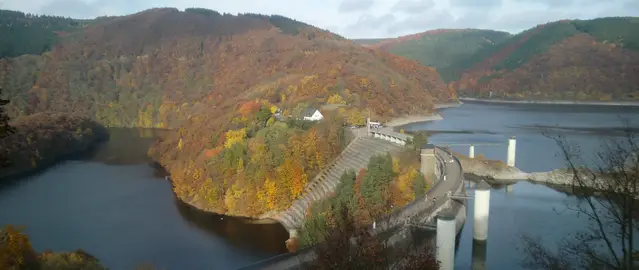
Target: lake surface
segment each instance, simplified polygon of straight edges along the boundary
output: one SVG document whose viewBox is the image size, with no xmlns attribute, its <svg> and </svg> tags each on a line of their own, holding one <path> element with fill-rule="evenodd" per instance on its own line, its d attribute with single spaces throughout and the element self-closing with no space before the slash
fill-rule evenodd
<svg viewBox="0 0 639 270">
<path fill-rule="evenodd" d="M 161 269 L 235 269 L 245 265 L 286 251 L 284 243 L 289 234 L 279 225 L 260 225 L 246 224 L 240 220 L 203 213 L 176 200 L 172 191 L 170 182 L 166 181 L 162 172 L 149 165 L 146 152 L 157 131 L 141 129 L 112 129 L 110 141 L 102 145 L 92 154 L 78 159 L 61 163 L 39 174 L 10 185 L 0 186 L 0 226 L 7 224 L 24 225 L 35 250 L 72 251 L 80 248 L 99 258 L 104 265 L 112 269 L 132 269 L 144 263 L 150 263 Z"/>
<path fill-rule="evenodd" d="M 0 225 L 11 224 L 24 225 L 36 250 L 70 251 L 80 248 L 96 256 L 110 269 L 131 269 L 143 263 L 150 263 L 161 269 L 234 269 L 286 251 L 283 243 L 288 235 L 280 225 L 250 225 L 238 220 L 200 212 L 176 200 L 163 173 L 148 165 L 146 150 L 158 131 L 140 129 L 111 129 L 111 140 L 97 149 L 92 155 L 61 163 L 39 174 L 10 185 L 0 186 Z M 445 120 L 409 126 L 406 130 L 436 130 L 442 132 L 430 138 L 431 142 L 450 143 L 504 143 L 498 146 L 476 146 L 475 152 L 492 159 L 506 160 L 506 140 L 511 136 L 517 136 L 517 153 L 516 166 L 525 171 L 546 171 L 562 167 L 564 162 L 554 141 L 544 136 L 543 126 L 555 127 L 553 134 L 559 134 L 578 144 L 585 154 L 594 152 L 599 146 L 599 136 L 615 136 L 610 130 L 624 126 L 620 119 L 628 119 L 632 127 L 639 127 L 639 109 L 598 109 L 593 113 L 593 107 L 521 105 L 483 105 L 467 104 L 459 108 L 444 109 L 441 113 Z M 584 221 L 571 212 L 556 213 L 565 210 L 565 202 L 575 202 L 576 198 L 543 186 L 522 182 L 514 185 L 512 192 L 496 188 L 491 194 L 491 207 L 485 269 L 519 269 L 523 253 L 519 247 L 521 235 L 540 236 L 550 244 L 574 229 L 583 227 Z M 461 234 L 456 259 L 456 269 L 470 269 L 472 261 L 472 229 L 473 201 L 469 200 L 467 224 Z M 468 147 L 452 147 L 456 151 L 468 154 Z"/>
<path fill-rule="evenodd" d="M 481 154 L 488 158 L 505 161 L 507 153 L 507 141 L 509 137 L 516 136 L 516 166 L 526 172 L 548 171 L 564 167 L 566 163 L 555 141 L 547 137 L 560 135 L 583 154 L 582 163 L 590 164 L 594 159 L 594 154 L 601 149 L 601 139 L 619 136 L 618 128 L 628 127 L 639 128 L 639 108 L 622 108 L 577 106 L 464 104 L 461 108 L 444 109 L 440 113 L 445 120 L 408 126 L 404 130 L 435 130 L 441 132 L 431 137 L 430 141 L 434 143 L 503 143 L 497 146 L 475 146 L 475 155 Z M 547 187 L 526 182 L 520 182 L 512 186 L 510 193 L 505 188 L 495 189 L 491 192 L 489 230 L 485 258 L 485 269 L 520 269 L 524 254 L 521 248 L 521 237 L 524 235 L 541 238 L 547 245 L 551 246 L 568 233 L 573 232 L 575 228 L 584 228 L 586 220 L 577 216 L 574 212 L 566 211 L 566 203 L 574 203 L 578 200 L 574 197 Z M 468 200 L 468 218 L 459 240 L 460 244 L 456 254 L 455 269 L 471 269 L 473 238 L 473 218 L 474 201 Z M 468 155 L 468 146 L 452 146 L 452 150 Z"/>
</svg>

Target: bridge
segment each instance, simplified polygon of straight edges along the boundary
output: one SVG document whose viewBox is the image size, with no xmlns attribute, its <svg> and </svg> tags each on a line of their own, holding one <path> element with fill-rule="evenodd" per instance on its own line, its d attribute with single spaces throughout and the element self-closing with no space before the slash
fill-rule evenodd
<svg viewBox="0 0 639 270">
<path fill-rule="evenodd" d="M 430 223 L 436 215 L 442 211 L 451 207 L 452 194 L 458 194 L 463 187 L 463 172 L 460 161 L 446 150 L 431 144 L 421 150 L 421 170 L 423 174 L 431 179 L 437 179 L 426 195 L 415 200 L 406 206 L 396 210 L 369 227 L 372 234 L 376 235 L 399 228 L 413 226 L 421 222 Z M 282 254 L 240 269 L 297 269 L 304 263 L 311 262 L 317 256 L 312 246 L 290 253 Z M 404 146 L 412 139 L 411 135 L 395 132 L 390 128 L 368 129 L 365 137 L 378 141 L 387 141 L 386 145 Z M 278 215 L 272 219 L 280 221 L 289 231 L 291 237 L 297 237 L 297 227 L 302 224 L 305 215 L 289 218 Z M 293 211 L 294 213 L 305 212 L 302 206 L 324 197 L 313 195 L 305 199 L 303 205 L 292 206 L 286 213 Z M 315 180 L 308 186 L 322 186 L 325 191 L 332 191 L 340 182 L 332 183 L 327 186 L 320 184 L 322 179 Z M 366 138 L 357 137 L 343 152 L 348 152 L 354 143 Z M 400 240 L 392 237 L 385 243 L 390 244 Z M 463 224 L 462 223 L 453 230 L 458 232 Z M 465 206 L 463 216 L 465 220 Z"/>
</svg>

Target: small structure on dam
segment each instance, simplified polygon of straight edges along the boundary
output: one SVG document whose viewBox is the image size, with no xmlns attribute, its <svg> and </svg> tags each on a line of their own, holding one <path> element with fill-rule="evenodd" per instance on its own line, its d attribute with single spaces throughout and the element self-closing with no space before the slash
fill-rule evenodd
<svg viewBox="0 0 639 270">
<path fill-rule="evenodd" d="M 424 176 L 428 179 L 435 179 L 438 174 L 438 167 L 437 158 L 435 152 L 435 146 L 431 144 L 426 144 L 421 150 L 420 157 L 421 155 L 421 171 Z"/>
</svg>

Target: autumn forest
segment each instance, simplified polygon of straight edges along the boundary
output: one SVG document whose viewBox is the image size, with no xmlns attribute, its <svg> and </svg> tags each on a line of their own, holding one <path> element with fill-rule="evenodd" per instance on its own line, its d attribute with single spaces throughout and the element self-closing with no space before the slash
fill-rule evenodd
<svg viewBox="0 0 639 270">
<path fill-rule="evenodd" d="M 9 123 L 15 130 L 1 134 L 0 144 L 3 166 L 0 178 L 15 176 L 42 168 L 72 154 L 84 151 L 107 137 L 106 126 L 170 129 L 149 148 L 148 155 L 170 173 L 175 195 L 197 208 L 226 215 L 256 217 L 285 209 L 305 192 L 305 186 L 319 173 L 330 165 L 355 136 L 348 126 L 365 126 L 368 114 L 382 122 L 396 117 L 434 113 L 436 104 L 455 102 L 460 97 L 495 97 L 507 99 L 639 100 L 639 42 L 637 18 L 608 18 L 551 22 L 514 35 L 500 31 L 469 29 L 440 29 L 392 39 L 351 40 L 293 19 L 277 15 L 243 14 L 233 15 L 200 8 L 185 9 L 155 8 L 134 14 L 84 20 L 0 10 L 0 124 Z M 387 213 L 392 207 L 405 205 L 426 192 L 433 182 L 419 173 L 419 148 L 427 139 L 418 133 L 415 142 L 399 153 L 371 157 L 368 168 L 343 173 L 341 183 L 331 197 L 308 208 L 302 240 L 306 245 L 318 242 L 344 206 L 357 225 L 365 225 Z M 0 231 L 2 237 L 11 236 L 22 248 L 16 252 L 31 258 L 21 263 L 40 264 L 26 237 L 13 227 Z M 318 122 L 299 120 L 306 109 L 320 110 L 324 118 Z M 39 261 L 59 255 L 40 254 Z M 94 264 L 94 258 L 84 258 Z"/>
<path fill-rule="evenodd" d="M 639 99 L 639 38 L 637 30 L 639 26 L 639 19 L 632 17 L 612 17 L 587 20 L 565 20 L 543 24 L 514 35 L 490 30 L 465 29 L 461 30 L 437 30 L 392 39 L 359 41 L 369 47 L 376 48 L 416 60 L 425 65 L 435 67 L 443 79 L 463 97 L 497 98 L 516 100 L 540 100 L 635 101 Z"/>
</svg>

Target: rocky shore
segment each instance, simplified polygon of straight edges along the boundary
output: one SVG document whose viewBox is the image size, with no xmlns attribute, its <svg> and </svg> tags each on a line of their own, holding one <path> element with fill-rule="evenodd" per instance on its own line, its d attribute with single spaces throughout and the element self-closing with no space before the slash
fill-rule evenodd
<svg viewBox="0 0 639 270">
<path fill-rule="evenodd" d="M 470 175 L 466 178 L 470 180 L 477 179 L 484 179 L 491 184 L 506 185 L 514 184 L 519 181 L 528 181 L 534 183 L 555 186 L 587 188 L 602 190 L 607 190 L 611 188 L 610 183 L 605 176 L 597 175 L 593 177 L 592 172 L 587 170 L 571 169 L 563 168 L 545 172 L 525 172 L 515 167 L 508 166 L 501 161 L 496 160 L 472 159 L 459 153 L 455 153 L 462 165 L 465 174 Z M 575 183 L 575 179 L 581 180 Z M 575 175 L 575 170 L 578 175 Z"/>
</svg>

